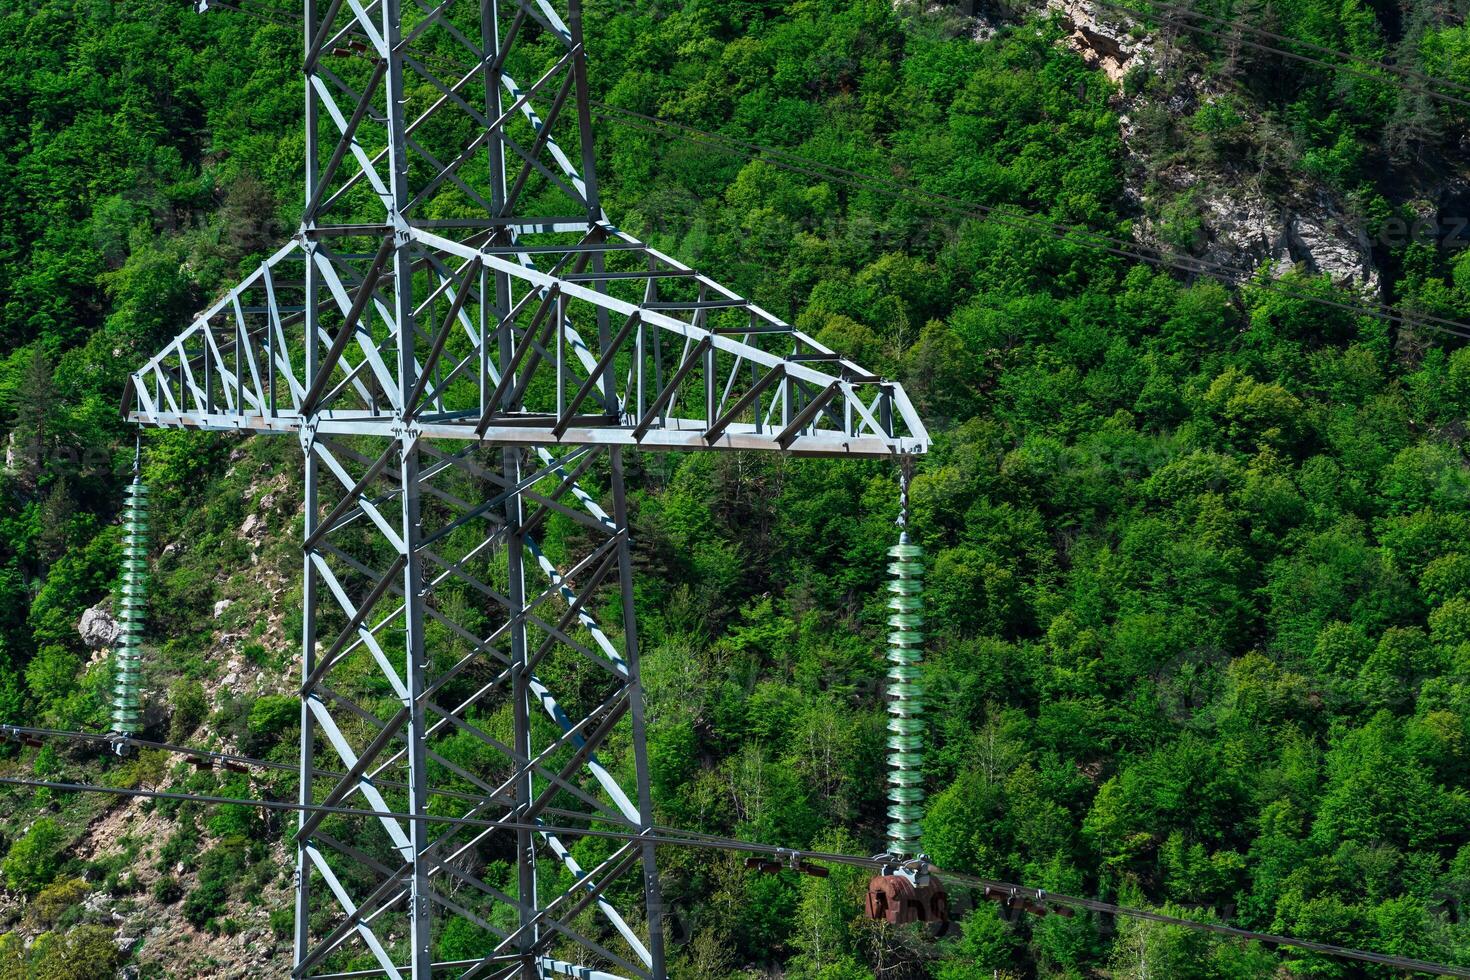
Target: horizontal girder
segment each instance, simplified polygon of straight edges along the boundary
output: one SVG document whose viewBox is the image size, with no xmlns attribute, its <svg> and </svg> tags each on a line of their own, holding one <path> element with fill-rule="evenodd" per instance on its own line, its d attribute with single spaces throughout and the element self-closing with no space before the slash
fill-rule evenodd
<svg viewBox="0 0 1470 980">
<path fill-rule="evenodd" d="M 801 455 L 879 456 L 925 451 L 928 435 L 901 386 L 884 382 L 754 305 L 623 233 L 594 223 L 572 242 L 494 248 L 411 226 L 406 233 L 422 294 L 413 381 L 405 385 L 398 374 L 389 276 L 381 257 L 395 238 L 377 227 L 359 231 L 374 248 L 348 252 L 345 233 L 281 249 L 204 313 L 132 378 L 130 418 L 146 426 L 295 433 L 311 424 L 320 432 L 387 436 L 410 426 L 428 437 L 507 444 L 590 444 L 665 450 L 772 450 Z M 316 309 L 322 367 L 306 377 L 302 264 L 309 260 L 327 288 Z M 501 282 L 501 309 L 489 296 Z"/>
</svg>

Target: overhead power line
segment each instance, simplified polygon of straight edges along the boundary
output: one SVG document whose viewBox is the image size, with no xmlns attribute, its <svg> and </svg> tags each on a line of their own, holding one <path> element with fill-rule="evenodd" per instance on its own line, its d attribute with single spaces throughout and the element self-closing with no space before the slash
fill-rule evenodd
<svg viewBox="0 0 1470 980">
<path fill-rule="evenodd" d="M 284 11 L 273 11 L 269 13 L 261 10 L 243 7 L 223 0 L 209 0 L 209 6 L 227 9 L 254 17 L 282 27 L 293 27 L 301 21 L 300 15 L 295 16 L 295 22 L 275 15 L 277 13 L 284 14 L 287 19 L 292 16 Z"/>
<path fill-rule="evenodd" d="M 885 855 L 872 857 L 789 848 L 686 832 L 632 832 L 430 814 L 410 814 L 391 811 L 302 803 L 283 800 L 264 800 L 7 777 L 0 777 L 0 785 L 47 789 L 58 792 L 92 792 L 132 798 L 155 799 L 211 805 L 235 805 L 283 812 L 318 813 L 350 817 L 399 820 L 507 831 L 526 831 L 561 836 L 644 842 L 665 846 L 711 849 L 767 856 L 783 862 L 813 861 L 873 870 L 892 867 L 892 859 Z M 1199 931 L 1276 946 L 1291 947 L 1341 958 L 1443 976 L 1470 977 L 1468 968 L 1238 928 L 1039 889 L 988 878 L 931 868 L 929 872 L 946 881 L 983 890 L 987 896 L 1077 909 Z"/>
<path fill-rule="evenodd" d="M 1213 23 L 1228 31 L 1236 31 L 1311 50 L 1330 58 L 1346 59 L 1366 68 L 1376 69 L 1430 85 L 1435 85 L 1470 94 L 1470 86 L 1445 77 L 1432 75 L 1407 67 L 1335 49 L 1275 32 L 1239 21 L 1234 21 L 1164 0 L 1136 0 L 1154 9 Z M 1388 80 L 1369 73 L 1365 77 L 1387 82 L 1401 88 L 1464 105 L 1470 105 L 1470 102 L 1418 87 L 1400 86 Z M 1120 0 L 1095 0 L 1099 5 L 1137 15 L 1146 15 L 1149 11 L 1141 11 Z M 1277 47 L 1252 45 L 1273 53 L 1296 57 L 1295 53 Z M 1352 71 L 1346 65 L 1323 62 L 1313 62 L 1333 70 Z M 1241 39 L 1226 34 L 1225 40 L 1233 42 Z M 1195 30 L 1190 24 L 1181 24 L 1185 29 Z"/>
<path fill-rule="evenodd" d="M 826 164 L 776 148 L 706 131 L 681 123 L 593 101 L 602 119 L 656 134 L 659 126 L 684 131 L 687 139 L 752 159 L 759 159 L 777 168 L 904 200 L 966 218 L 993 220 L 1009 225 L 1043 231 L 1061 239 L 1134 261 L 1216 279 L 1237 288 L 1248 284 L 1292 298 L 1408 326 L 1416 326 L 1462 338 L 1470 338 L 1470 324 L 1430 314 L 1411 313 L 1381 304 L 1356 303 L 1304 292 L 1276 278 L 1259 278 L 1247 271 L 1192 257 L 1172 257 L 1143 245 L 1087 229 L 1059 224 L 1029 213 L 971 203 L 944 194 Z"/>
<path fill-rule="evenodd" d="M 128 735 L 94 732 L 67 732 L 61 729 L 34 729 L 16 724 L 0 724 L 0 742 L 7 738 L 59 739 L 70 742 L 105 743 L 110 746 L 123 745 L 180 755 L 186 758 L 225 765 L 227 772 L 253 768 L 300 776 L 297 765 L 290 763 L 281 763 L 225 752 L 219 752 L 166 742 L 154 742 Z M 428 795 L 478 804 L 485 801 L 485 794 L 431 786 Z M 555 807 L 543 807 L 542 813 L 577 820 L 608 820 L 605 814 L 592 814 Z M 407 789 L 407 784 L 368 773 L 366 777 L 377 787 L 390 789 Z M 312 775 L 328 779 L 345 779 L 347 772 L 312 767 Z M 653 827 L 661 832 L 702 836 L 691 830 L 674 830 L 669 827 Z"/>
<path fill-rule="evenodd" d="M 1195 23 L 1180 23 L 1180 27 L 1191 32 L 1216 39 L 1228 44 L 1240 44 L 1250 48 L 1329 70 L 1347 74 L 1378 82 L 1404 91 L 1422 95 L 1457 105 L 1470 107 L 1470 100 L 1418 86 L 1400 83 L 1367 70 L 1345 64 L 1328 62 L 1322 59 L 1251 40 L 1247 37 L 1219 32 Z M 1113 0 L 1095 0 L 1099 5 L 1111 9 L 1139 15 L 1140 11 Z M 1187 9 L 1166 4 L 1168 9 L 1188 16 Z M 1357 57 L 1346 52 L 1329 52 L 1349 59 Z M 1370 62 L 1375 66 L 1386 69 L 1390 66 L 1380 62 Z M 1153 3 L 1157 0 L 1139 0 L 1145 3 Z"/>
<path fill-rule="evenodd" d="M 9 725 L 0 725 L 0 741 L 10 736 L 57 739 L 111 745 L 120 744 L 140 749 L 156 750 L 206 762 L 222 764 L 228 770 L 238 766 L 278 772 L 299 777 L 299 765 L 272 761 L 225 752 L 215 751 L 107 733 L 80 732 Z M 484 801 L 485 795 L 430 786 L 429 795 L 472 802 Z M 557 816 L 575 818 L 592 818 L 596 815 L 547 806 L 544 811 Z M 375 785 L 386 788 L 405 789 L 407 784 L 368 773 Z M 313 766 L 312 776 L 327 779 L 343 779 L 347 773 Z"/>
<path fill-rule="evenodd" d="M 1385 305 L 1337 299 L 1299 290 L 1272 276 L 1262 278 L 1249 271 L 1190 256 L 1172 256 L 1156 248 L 1089 229 L 1063 225 L 1031 213 L 970 202 L 914 185 L 824 163 L 788 151 L 592 100 L 602 119 L 632 128 L 664 127 L 682 131 L 690 141 L 735 153 L 742 146 L 748 159 L 759 153 L 772 166 L 814 178 L 909 201 L 932 210 L 940 210 L 971 219 L 990 219 L 1015 226 L 1030 226 L 1076 244 L 1156 267 L 1211 278 L 1236 288 L 1249 284 L 1293 299 L 1409 327 L 1419 327 L 1463 339 L 1470 339 L 1470 323 L 1432 314 L 1405 311 Z M 421 60 L 452 71 L 466 71 L 468 65 L 417 53 Z M 221 0 L 210 0 L 211 5 L 218 5 L 279 24 L 274 18 Z M 1262 49 L 1293 58 L 1295 53 L 1262 45 Z M 1407 88 L 1389 79 L 1371 77 L 1397 88 Z M 1345 52 L 1322 49 L 1345 58 L 1357 57 Z M 274 11 L 300 22 L 301 15 Z M 1323 62 L 1321 66 L 1333 69 L 1346 67 Z M 1117 6 L 1115 0 L 1099 0 L 1104 5 Z M 1140 0 L 1156 4 L 1162 0 Z"/>
</svg>

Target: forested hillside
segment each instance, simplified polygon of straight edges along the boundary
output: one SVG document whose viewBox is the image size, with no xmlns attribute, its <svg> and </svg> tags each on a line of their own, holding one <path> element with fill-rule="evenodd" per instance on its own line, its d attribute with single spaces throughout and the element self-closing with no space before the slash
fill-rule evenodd
<svg viewBox="0 0 1470 980">
<path fill-rule="evenodd" d="M 866 184 L 836 183 L 610 115 L 597 121 L 604 205 L 618 223 L 909 387 L 937 442 L 916 469 L 914 526 L 929 556 L 927 850 L 939 866 L 1362 948 L 1470 965 L 1470 586 L 1469 349 L 1449 333 L 1358 312 L 1366 303 L 1470 322 L 1470 254 L 1454 231 L 1470 205 L 1463 105 L 1427 97 L 1413 78 L 1309 64 L 1147 16 L 1090 8 L 1141 44 L 1117 82 L 1092 66 L 1059 13 L 1010 1 L 977 11 L 876 0 L 585 0 L 593 81 L 602 101 L 949 196 L 975 217 Z M 9 441 L 0 500 L 0 721 L 103 730 L 109 665 L 77 629 L 86 609 L 110 601 L 119 576 L 121 491 L 134 443 L 118 412 L 124 377 L 297 224 L 302 203 L 299 27 L 173 0 L 11 0 L 0 16 L 0 421 Z M 873 854 L 883 846 L 883 578 L 897 507 L 896 470 L 885 463 L 693 455 L 633 457 L 632 484 L 656 802 L 661 824 L 787 845 Z M 279 815 L 5 789 L 0 980 L 288 975 L 291 879 Z M 300 452 L 293 441 L 149 432 L 143 466 L 157 503 L 148 664 L 150 736 L 294 760 L 293 648 L 299 633 Z M 819 879 L 748 872 L 738 858 L 669 852 L 660 860 L 676 924 L 673 975 L 710 980 L 754 972 L 810 977 L 1388 978 L 1394 971 L 1089 916 L 1007 917 L 985 902 L 943 940 L 864 922 L 855 872 Z M 1211 196 L 1244 185 L 1263 200 L 1326 200 L 1366 247 L 1373 281 L 1337 281 L 1317 263 L 1264 262 L 1241 286 L 1133 260 L 1013 215 L 1159 244 L 1173 258 L 1221 253 Z M 1293 38 L 1470 85 L 1470 35 L 1461 5 L 1405 0 L 1201 0 L 1202 10 Z M 233 794 L 271 791 L 269 781 L 51 743 L 6 749 L 6 772 Z M 474 953 L 483 938 L 457 926 L 436 937 L 445 957 Z"/>
</svg>

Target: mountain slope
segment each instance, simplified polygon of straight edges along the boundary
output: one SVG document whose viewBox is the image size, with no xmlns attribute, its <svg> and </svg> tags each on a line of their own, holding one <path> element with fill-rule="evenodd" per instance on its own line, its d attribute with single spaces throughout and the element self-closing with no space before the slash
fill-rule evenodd
<svg viewBox="0 0 1470 980">
<path fill-rule="evenodd" d="M 916 526 L 930 557 L 928 851 L 940 866 L 1137 903 L 1199 908 L 1249 927 L 1468 965 L 1470 941 L 1456 911 L 1470 884 L 1470 645 L 1470 482 L 1460 442 L 1470 401 L 1470 356 L 1455 338 L 1353 312 L 1368 300 L 1463 320 L 1470 312 L 1470 266 L 1451 235 L 1465 174 L 1456 157 L 1464 112 L 1376 79 L 1311 67 L 1139 13 L 1121 25 L 1107 8 L 931 10 L 866 1 L 588 2 L 591 55 L 602 100 L 956 198 L 989 216 L 966 219 L 870 184 L 854 187 L 616 122 L 598 121 L 607 211 L 657 246 L 709 270 L 829 344 L 906 382 L 937 438 L 914 483 Z M 0 717 L 72 729 L 104 726 L 107 667 L 76 631 L 83 612 L 109 596 L 118 573 L 120 484 L 132 453 L 115 407 L 124 374 L 293 226 L 300 206 L 297 35 L 292 28 L 150 0 L 122 6 L 45 0 L 0 16 L 0 184 L 8 198 L 0 231 L 0 396 L 11 449 L 0 487 L 0 577 L 13 600 L 0 609 Z M 661 823 L 800 847 L 877 851 L 883 828 L 882 581 L 897 503 L 894 469 L 878 463 L 694 456 L 635 458 L 631 469 L 656 799 Z M 135 803 L 7 789 L 0 977 L 284 975 L 290 877 L 281 819 L 241 808 Z M 150 432 L 143 459 L 158 504 L 149 662 L 149 736 L 293 761 L 301 483 L 290 441 Z M 669 853 L 662 864 L 675 921 L 675 975 L 712 978 L 753 971 L 812 976 L 1362 977 L 1334 962 L 1085 917 L 1006 921 L 986 902 L 944 941 L 875 927 L 858 918 L 860 879 L 755 875 L 733 857 Z M 1296 1 L 1210 12 L 1333 48 L 1470 80 L 1470 37 L 1448 10 Z M 121 764 L 97 750 L 59 744 L 10 751 L 8 772 L 289 799 L 289 775 L 206 772 L 152 753 Z M 1238 288 L 1137 262 L 1007 216 L 1022 213 L 1250 271 L 1269 258 L 1286 291 L 1247 280 Z M 479 937 L 452 925 L 435 938 L 445 956 L 476 949 Z M 488 849 L 486 876 L 505 874 L 504 854 Z M 1427 214 L 1434 234 L 1397 233 Z"/>
</svg>

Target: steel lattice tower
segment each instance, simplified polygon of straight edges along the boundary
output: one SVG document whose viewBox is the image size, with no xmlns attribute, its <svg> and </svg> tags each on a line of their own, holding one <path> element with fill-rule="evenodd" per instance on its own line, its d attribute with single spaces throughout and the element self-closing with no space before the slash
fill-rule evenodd
<svg viewBox="0 0 1470 980">
<path fill-rule="evenodd" d="M 647 835 L 653 826 L 623 460 L 623 449 L 771 451 L 810 456 L 886 456 L 924 452 L 929 438 L 904 391 L 842 358 L 745 299 L 614 227 L 599 205 L 580 0 L 305 0 L 305 210 L 299 233 L 199 316 L 129 380 L 128 416 L 141 425 L 295 435 L 305 456 L 300 800 L 409 815 L 473 816 L 526 825 L 590 821 Z M 664 977 L 662 903 L 652 842 L 594 847 L 527 830 L 475 830 L 395 816 L 359 818 L 305 814 L 298 823 L 295 977 Z M 435 963 L 436 922 L 478 926 L 484 949 L 477 959 Z M 510 861 L 510 880 L 487 880 L 487 854 Z"/>
</svg>

